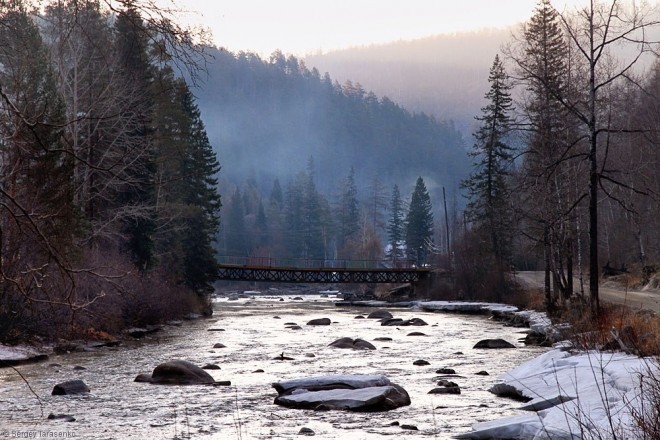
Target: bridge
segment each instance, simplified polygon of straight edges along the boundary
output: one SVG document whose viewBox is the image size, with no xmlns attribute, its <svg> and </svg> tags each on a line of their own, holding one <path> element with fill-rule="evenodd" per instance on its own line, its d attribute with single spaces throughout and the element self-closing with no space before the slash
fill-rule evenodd
<svg viewBox="0 0 660 440">
<path fill-rule="evenodd" d="M 218 275 L 220 280 L 241 281 L 285 282 L 294 283 L 322 283 L 326 284 L 337 283 L 415 283 L 426 277 L 432 270 L 428 267 L 417 267 L 412 260 L 398 260 L 394 262 L 387 260 L 346 260 L 312 259 L 297 259 L 262 257 L 219 257 Z"/>
</svg>

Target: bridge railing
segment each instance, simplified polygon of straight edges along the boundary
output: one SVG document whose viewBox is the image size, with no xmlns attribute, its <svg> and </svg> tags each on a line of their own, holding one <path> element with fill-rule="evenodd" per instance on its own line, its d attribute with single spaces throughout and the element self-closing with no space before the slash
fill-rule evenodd
<svg viewBox="0 0 660 440">
<path fill-rule="evenodd" d="M 303 258 L 257 257 L 253 256 L 247 257 L 225 256 L 217 257 L 220 265 L 247 267 L 272 268 L 320 269 L 404 269 L 415 269 L 417 268 L 414 260 L 408 260 L 400 259 L 395 261 L 389 260 L 364 260 L 342 259 L 313 259 Z"/>
</svg>

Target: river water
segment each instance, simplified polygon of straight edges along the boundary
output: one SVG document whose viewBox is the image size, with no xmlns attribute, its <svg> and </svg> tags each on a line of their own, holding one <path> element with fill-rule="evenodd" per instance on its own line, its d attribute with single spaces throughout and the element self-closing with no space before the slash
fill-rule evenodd
<svg viewBox="0 0 660 440">
<path fill-rule="evenodd" d="M 272 295 L 235 300 L 217 298 L 213 317 L 167 326 L 160 332 L 115 348 L 103 348 L 96 351 L 53 356 L 46 362 L 18 367 L 39 400 L 16 372 L 10 369 L 0 369 L 0 438 L 31 435 L 44 439 L 46 435 L 85 439 L 296 439 L 302 427 L 312 428 L 317 439 L 448 439 L 454 434 L 469 431 L 473 423 L 518 414 L 518 402 L 496 397 L 487 391 L 498 375 L 542 353 L 545 349 L 525 346 L 517 340 L 523 336 L 519 328 L 506 327 L 483 316 L 425 312 L 411 309 L 390 309 L 394 316 L 406 319 L 421 318 L 430 325 L 421 327 L 382 327 L 377 320 L 354 318 L 369 313 L 371 309 L 335 306 L 336 298 L 324 298 L 319 295 L 302 295 L 302 301 L 272 291 Z M 383 374 L 408 391 L 413 404 L 392 411 L 379 413 L 318 412 L 283 408 L 273 403 L 276 393 L 270 384 L 279 380 L 326 374 Z M 230 380 L 232 386 L 162 386 L 132 382 L 139 373 L 150 373 L 157 364 L 173 359 L 184 359 L 201 366 L 211 362 L 219 365 L 221 370 L 206 370 L 217 380 Z M 436 369 L 453 368 L 460 377 L 451 379 L 461 387 L 461 395 L 428 395 L 438 380 Z M 55 383 L 80 378 L 92 389 L 88 396 L 50 396 Z M 356 351 L 327 347 L 334 340 L 345 336 L 370 340 L 378 349 Z M 517 345 L 515 350 L 476 350 L 471 347 L 483 338 L 503 338 Z M 333 323 L 329 326 L 307 326 L 307 320 L 329 317 Z M 49 413 L 72 415 L 76 421 L 47 420 Z M 298 323 L 303 329 L 290 331 L 284 324 Z M 417 431 L 405 430 L 393 423 L 417 426 Z M 419 359 L 430 361 L 429 366 L 414 366 L 413 362 Z M 283 353 L 293 361 L 273 360 Z M 407 336 L 414 331 L 424 332 L 427 336 Z M 373 341 L 379 337 L 391 337 L 392 341 Z M 475 375 L 480 370 L 488 371 L 489 376 Z M 225 344 L 225 348 L 212 348 L 217 343 Z"/>
</svg>

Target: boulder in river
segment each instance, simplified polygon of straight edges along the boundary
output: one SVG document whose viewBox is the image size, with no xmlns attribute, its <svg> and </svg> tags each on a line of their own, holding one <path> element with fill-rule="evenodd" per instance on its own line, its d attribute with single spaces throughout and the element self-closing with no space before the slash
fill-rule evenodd
<svg viewBox="0 0 660 440">
<path fill-rule="evenodd" d="M 331 324 L 331 320 L 328 318 L 316 318 L 318 319 L 313 319 L 307 322 L 307 325 L 317 325 L 315 326 L 324 325 L 329 325 Z"/>
<path fill-rule="evenodd" d="M 81 380 L 69 380 L 55 385 L 52 391 L 52 395 L 74 395 L 89 394 L 90 390 L 88 386 Z"/>
<path fill-rule="evenodd" d="M 478 342 L 473 348 L 478 349 L 478 348 L 491 349 L 515 348 L 515 346 L 509 342 L 502 339 L 485 339 Z"/>
<path fill-rule="evenodd" d="M 392 383 L 383 375 L 330 375 L 283 381 L 272 384 L 279 394 L 274 403 L 282 406 L 299 409 L 365 411 L 383 411 L 393 409 L 411 404 L 408 393 L 400 386 Z"/>
<path fill-rule="evenodd" d="M 388 319 L 381 319 L 381 326 L 424 326 L 429 325 L 425 321 L 420 318 L 413 318 L 406 320 L 399 318 L 392 318 Z"/>
<path fill-rule="evenodd" d="M 454 382 L 446 380 L 441 380 L 436 384 L 439 386 L 429 391 L 428 395 L 429 394 L 461 394 L 460 387 Z"/>
<path fill-rule="evenodd" d="M 374 350 L 377 348 L 372 344 L 364 340 L 360 339 L 353 339 L 349 337 L 345 337 L 337 340 L 329 344 L 329 346 L 340 348 L 355 349 L 370 350 Z"/>
<path fill-rule="evenodd" d="M 211 375 L 201 368 L 190 362 L 182 360 L 173 360 L 158 365 L 153 371 L 151 377 L 145 374 L 138 375 L 135 380 L 137 382 L 148 382 L 153 384 L 182 385 L 216 384 L 216 382 Z"/>
<path fill-rule="evenodd" d="M 391 319 L 393 316 L 389 311 L 385 310 L 376 310 L 372 312 L 366 317 L 369 319 Z"/>
<path fill-rule="evenodd" d="M 68 422 L 74 422 L 76 421 L 75 417 L 72 416 L 67 414 L 57 414 L 51 413 L 47 416 L 48 420 L 58 420 Z"/>
</svg>

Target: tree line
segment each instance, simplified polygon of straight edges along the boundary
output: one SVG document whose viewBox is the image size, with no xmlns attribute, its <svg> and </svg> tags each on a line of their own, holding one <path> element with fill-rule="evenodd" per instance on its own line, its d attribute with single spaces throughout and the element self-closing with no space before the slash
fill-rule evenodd
<svg viewBox="0 0 660 440">
<path fill-rule="evenodd" d="M 191 89 L 175 70 L 176 65 L 195 68 L 190 62 L 198 53 L 190 33 L 177 25 L 161 10 L 139 1 L 106 2 L 93 0 L 48 2 L 39 10 L 28 1 L 14 0 L 0 3 L 0 293 L 0 340 L 10 340 L 26 333 L 50 337 L 96 331 L 115 331 L 123 326 L 150 323 L 181 312 L 201 310 L 216 278 L 215 240 L 219 224 L 220 198 L 217 191 L 217 173 L 220 169 Z"/>
<path fill-rule="evenodd" d="M 434 216 L 431 197 L 423 178 L 419 176 L 409 197 L 404 200 L 397 184 L 389 192 L 378 177 L 374 177 L 368 186 L 360 190 L 356 183 L 356 170 L 352 167 L 329 195 L 316 188 L 316 167 L 314 158 L 310 157 L 305 169 L 299 171 L 283 185 L 276 178 L 268 194 L 262 194 L 253 178 L 242 184 L 225 189 L 232 195 L 225 198 L 223 226 L 218 243 L 218 251 L 222 256 L 237 257 L 269 257 L 278 259 L 309 260 L 389 260 L 394 264 L 404 260 L 418 264 L 428 263 L 435 238 Z"/>
<path fill-rule="evenodd" d="M 472 153 L 474 160 L 473 172 L 463 183 L 470 201 L 465 214 L 471 226 L 464 239 L 473 243 L 461 263 L 483 279 L 492 274 L 491 285 L 501 300 L 510 286 L 504 276 L 513 267 L 544 270 L 545 305 L 551 313 L 561 308 L 577 293 L 589 298 L 592 315 L 597 315 L 599 307 L 599 282 L 602 268 L 623 272 L 633 266 L 646 278 L 656 271 L 660 252 L 659 215 L 660 176 L 657 122 L 660 116 L 657 111 L 659 63 L 655 54 L 657 43 L 649 38 L 660 23 L 657 10 L 620 1 L 594 2 L 572 13 L 560 13 L 546 0 L 540 0 L 532 17 L 492 64 L 486 103 L 477 119 L 480 123 Z M 473 276 L 470 281 L 474 286 L 480 284 Z"/>
</svg>

